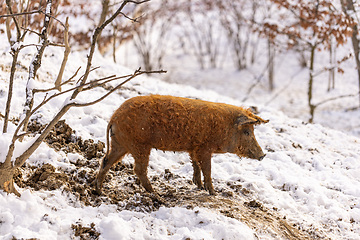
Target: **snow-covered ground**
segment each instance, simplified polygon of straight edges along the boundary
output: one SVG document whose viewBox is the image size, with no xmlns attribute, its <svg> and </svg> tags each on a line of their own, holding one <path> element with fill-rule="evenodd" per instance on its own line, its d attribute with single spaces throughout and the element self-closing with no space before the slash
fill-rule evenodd
<svg viewBox="0 0 360 240">
<path fill-rule="evenodd" d="M 359 111 L 345 112 L 343 106 L 347 104 L 351 107 L 356 104 L 348 99 L 320 109 L 315 116 L 316 125 L 306 123 L 307 116 L 306 101 L 306 70 L 298 68 L 295 62 L 296 57 L 288 61 L 286 54 L 278 59 L 280 67 L 276 75 L 277 90 L 268 94 L 263 80 L 251 93 L 246 102 L 242 101 L 253 81 L 261 71 L 254 66 L 249 70 L 241 72 L 229 71 L 225 69 L 198 71 L 193 69 L 169 73 L 168 80 L 182 82 L 183 85 L 165 82 L 152 77 L 141 76 L 131 81 L 121 90 L 94 106 L 72 109 L 63 118 L 76 131 L 76 135 L 104 142 L 107 122 L 115 109 L 126 99 L 141 94 L 163 94 L 195 98 L 244 106 L 257 106 L 260 116 L 271 121 L 267 124 L 256 127 L 255 133 L 258 141 L 268 156 L 262 161 L 243 158 L 230 154 L 217 154 L 213 156 L 212 174 L 215 189 L 219 192 L 230 184 L 241 185 L 248 193 L 234 192 L 254 200 L 314 238 L 349 239 L 360 239 L 360 138 Z M 195 207 L 190 209 L 182 205 L 171 207 L 163 206 L 151 212 L 141 209 L 125 210 L 117 204 L 104 203 L 99 206 L 84 205 L 75 195 L 62 189 L 36 191 L 28 188 L 18 188 L 23 196 L 17 197 L 0 191 L 0 239 L 26 239 L 30 238 L 45 239 L 76 239 L 72 225 L 92 226 L 100 235 L 99 239 L 277 239 L 281 237 L 270 230 L 255 228 L 247 221 L 230 217 L 213 208 L 206 208 L 196 199 L 192 200 Z M 189 181 L 192 177 L 192 166 L 186 154 L 153 151 L 150 159 L 149 176 L 159 176 L 167 169 Z M 58 169 L 70 169 L 77 170 L 74 161 L 85 158 L 78 154 L 58 152 L 43 143 L 27 162 L 31 165 L 38 166 L 49 163 Z M 11 116 L 18 117 L 23 108 L 27 70 L 34 50 L 25 49 L 20 59 L 20 69 L 16 76 Z M 37 84 L 42 88 L 52 86 L 61 62 L 62 49 L 48 48 L 45 53 Z M 11 58 L 5 36 L 0 34 L 0 83 L 0 112 L 4 111 L 5 107 Z M 93 65 L 101 68 L 91 74 L 90 80 L 114 74 L 121 75 L 134 71 L 112 62 L 111 58 L 104 58 L 96 52 Z M 347 69 L 338 81 L 342 83 L 335 91 L 341 94 L 347 94 L 349 89 L 357 89 L 354 66 L 348 63 Z M 70 55 L 65 78 L 70 77 L 80 65 L 84 68 L 87 52 L 75 52 Z M 39 121 L 45 124 L 65 101 L 65 96 L 51 102 L 39 112 Z M 0 140 L 0 163 L 4 160 L 11 134 L 2 134 Z M 80 100 L 88 100 L 103 94 L 106 90 L 101 89 L 80 96 Z M 326 92 L 325 87 L 319 83 L 317 95 Z M 123 161 L 127 163 L 133 163 L 131 156 L 126 156 Z M 319 77 L 319 82 L 326 83 L 327 77 Z M 10 123 L 9 133 L 16 127 Z M 42 101 L 43 95 L 39 94 L 37 102 Z M 238 197 L 229 195 L 228 200 Z M 23 149 L 18 145 L 18 153 Z M 1 130 L 3 123 L 1 118 L 0 123 Z M 184 59 L 181 64 L 188 62 Z"/>
</svg>

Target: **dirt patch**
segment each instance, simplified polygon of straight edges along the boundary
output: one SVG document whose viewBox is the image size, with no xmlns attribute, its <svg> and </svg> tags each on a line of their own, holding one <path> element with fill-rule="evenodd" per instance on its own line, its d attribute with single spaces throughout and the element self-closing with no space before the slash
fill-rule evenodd
<svg viewBox="0 0 360 240">
<path fill-rule="evenodd" d="M 95 224 L 93 223 L 91 223 L 89 227 L 85 227 L 80 224 L 73 224 L 72 227 L 75 237 L 79 237 L 82 240 L 92 240 L 99 239 L 100 233 L 95 230 Z"/>
<path fill-rule="evenodd" d="M 72 194 L 85 205 L 98 206 L 102 204 L 116 204 L 119 210 L 129 210 L 147 212 L 156 211 L 160 206 L 173 207 L 178 206 L 190 209 L 197 207 L 209 208 L 228 217 L 242 221 L 260 235 L 264 233 L 271 236 L 275 239 L 318 239 L 323 238 L 319 233 L 304 230 L 299 226 L 290 223 L 274 209 L 269 209 L 252 197 L 251 191 L 245 188 L 239 182 L 213 182 L 218 195 L 214 196 L 209 195 L 206 191 L 198 190 L 189 178 L 185 178 L 175 174 L 169 169 L 164 169 L 163 173 L 158 176 L 150 176 L 150 180 L 154 189 L 159 195 L 147 193 L 140 185 L 139 181 L 133 173 L 133 166 L 120 163 L 111 168 L 104 181 L 102 195 L 97 195 L 92 184 L 96 176 L 99 166 L 99 159 L 104 155 L 102 143 L 96 143 L 92 141 L 74 137 L 74 131 L 62 121 L 55 127 L 47 141 L 51 147 L 67 152 L 74 151 L 82 154 L 84 158 L 78 159 L 71 170 L 58 169 L 46 163 L 40 168 L 34 169 L 24 178 L 21 168 L 14 178 L 19 187 L 30 187 L 36 190 L 50 190 L 59 189 Z M 81 239 L 96 239 L 100 236 L 96 231 L 94 225 L 85 227 L 80 224 L 76 224 L 72 226 L 75 236 Z"/>
<path fill-rule="evenodd" d="M 45 164 L 40 168 L 36 169 L 35 171 L 30 177 L 27 181 L 26 181 L 22 183 L 28 186 L 29 186 L 35 190 L 45 189 L 48 190 L 54 190 L 58 189 L 64 185 L 65 183 L 69 181 L 67 174 L 66 174 L 62 172 L 55 172 L 55 167 L 49 164 Z"/>
<path fill-rule="evenodd" d="M 82 138 L 75 135 L 75 131 L 71 129 L 69 125 L 65 123 L 65 120 L 60 120 L 54 127 L 50 132 L 44 141 L 47 143 L 53 148 L 58 151 L 64 151 L 65 153 L 74 152 L 80 153 L 84 155 L 86 159 L 99 158 L 103 157 L 104 153 L 105 144 L 100 141 L 95 143 L 93 139 L 82 140 Z M 32 120 L 29 124 L 28 128 L 31 132 L 35 133 L 39 133 L 46 127 L 43 125 L 36 120 Z"/>
</svg>

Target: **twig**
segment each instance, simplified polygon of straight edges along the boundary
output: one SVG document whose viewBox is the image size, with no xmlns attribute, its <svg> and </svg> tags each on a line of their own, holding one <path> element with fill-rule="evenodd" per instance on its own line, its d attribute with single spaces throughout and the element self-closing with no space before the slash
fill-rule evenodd
<svg viewBox="0 0 360 240">
<path fill-rule="evenodd" d="M 250 86 L 245 97 L 242 100 L 243 102 L 247 100 L 248 99 L 250 94 L 254 88 L 255 88 L 257 84 L 258 85 L 265 74 L 265 73 L 269 66 L 269 62 L 265 67 L 261 74 L 260 75 L 256 77 L 256 81 Z"/>
<path fill-rule="evenodd" d="M 85 73 L 78 79 L 77 84 L 81 84 L 80 83 L 84 77 L 85 75 Z M 89 70 L 89 72 L 91 72 L 95 70 L 101 68 L 99 66 L 97 67 L 95 67 Z"/>
<path fill-rule="evenodd" d="M 45 13 L 47 12 L 41 11 L 40 12 L 42 13 L 46 16 L 53 19 L 58 22 L 66 29 L 67 29 L 66 25 L 58 19 L 50 14 Z"/>
<path fill-rule="evenodd" d="M 149 0 L 137 1 L 129 0 L 125 0 L 124 2 L 132 3 L 137 4 L 142 4 L 143 3 L 151 1 Z"/>
<path fill-rule="evenodd" d="M 51 100 L 52 99 L 69 92 L 74 91 L 81 89 L 81 91 L 80 92 L 89 90 L 97 87 L 105 83 L 123 78 L 132 78 L 123 82 L 125 83 L 121 83 L 122 85 L 129 81 L 133 78 L 139 75 L 146 73 L 146 74 L 155 73 L 163 73 L 167 72 L 162 70 L 158 71 L 140 71 L 140 69 L 137 69 L 134 74 L 131 74 L 123 76 L 116 77 L 115 75 L 110 76 L 95 80 L 74 87 L 58 93 L 54 94 L 49 97 L 45 99 L 37 106 L 31 111 L 31 115 L 32 115 L 45 104 Z M 105 82 L 100 83 L 98 82 L 103 81 Z M 84 87 L 89 86 L 91 87 L 86 88 Z M 52 89 L 46 89 L 50 91 Z M 23 122 L 19 123 L 23 125 Z"/>
<path fill-rule="evenodd" d="M 77 102 L 70 103 L 71 106 L 78 107 L 83 107 L 93 105 L 101 101 L 117 90 L 123 85 L 131 80 L 136 77 L 143 74 L 158 73 L 165 73 L 167 72 L 162 70 L 156 71 L 140 71 L 140 68 L 133 73 L 135 74 L 130 75 L 127 79 L 119 84 L 101 97 L 91 102 L 85 103 L 75 103 Z M 113 79 L 114 80 L 117 78 Z"/>
<path fill-rule="evenodd" d="M 73 79 L 78 73 L 81 68 L 80 66 L 72 77 L 71 77 L 67 80 L 61 83 L 60 82 L 60 86 L 66 85 L 66 84 L 70 83 Z M 48 89 L 34 89 L 33 91 L 34 93 L 43 92 L 47 92 L 55 90 L 59 90 L 58 89 L 56 86 Z"/>
<path fill-rule="evenodd" d="M 359 91 L 358 93 L 354 94 L 341 95 L 336 97 L 333 97 L 322 101 L 316 104 L 314 104 L 314 107 L 317 107 L 328 102 L 344 98 L 350 97 L 354 97 L 359 95 L 360 93 Z"/>
<path fill-rule="evenodd" d="M 19 40 L 21 34 L 20 27 L 20 26 L 16 18 L 14 17 L 16 16 L 10 16 L 12 17 L 16 27 L 17 33 L 17 40 Z M 6 0 L 6 4 L 8 8 L 8 10 L 10 13 L 10 15 L 13 15 L 13 10 L 12 12 L 11 4 L 10 0 Z"/>
<path fill-rule="evenodd" d="M 139 22 L 138 19 L 143 17 L 145 15 L 138 16 L 140 17 L 132 18 L 121 12 L 120 14 L 129 20 L 133 22 L 134 22 L 138 23 Z"/>
<path fill-rule="evenodd" d="M 65 24 L 64 38 L 65 48 L 63 60 L 59 71 L 58 76 L 55 82 L 55 88 L 57 88 L 60 92 L 61 90 L 61 84 L 62 78 L 65 68 L 68 59 L 69 53 L 70 55 L 71 48 L 69 44 L 69 40 L 68 35 L 69 37 L 68 30 L 69 26 L 68 19 L 69 19 L 67 16 Z"/>
<path fill-rule="evenodd" d="M 273 95 L 264 105 L 266 106 L 270 104 L 273 101 L 283 92 L 290 86 L 295 78 L 299 73 L 303 71 L 303 69 L 300 69 L 299 71 L 292 75 L 289 82 L 285 85 L 278 91 L 274 94 Z"/>
<path fill-rule="evenodd" d="M 26 135 L 30 135 L 31 133 L 32 132 L 29 131 L 25 132 L 16 136 L 16 139 L 20 139 L 25 137 Z"/>
<path fill-rule="evenodd" d="M 43 7 L 42 9 L 41 7 L 41 9 L 35 10 L 29 12 L 15 13 L 8 14 L 4 15 L 0 15 L 0 18 L 14 17 L 17 16 L 25 15 L 29 15 L 37 13 L 42 12 Z"/>
<path fill-rule="evenodd" d="M 21 27 L 21 29 L 23 29 L 25 31 L 30 32 L 39 36 L 40 36 L 40 33 L 37 32 L 33 30 L 27 28 Z"/>
<path fill-rule="evenodd" d="M 15 45 L 16 43 L 19 44 L 21 40 L 20 31 L 19 26 L 15 17 L 13 16 L 12 18 L 16 25 L 17 29 L 17 35 L 16 40 L 15 42 L 11 40 L 10 20 L 7 17 L 6 22 L 6 28 L 7 32 L 8 40 L 11 46 L 12 63 L 11 67 L 9 83 L 9 88 L 6 105 L 5 112 L 3 128 L 3 133 L 7 133 L 8 119 L 9 121 L 10 110 L 12 98 L 14 79 L 14 78 L 18 56 L 21 49 L 22 48 L 16 48 Z M 12 12 L 10 0 L 6 0 L 7 9 L 11 14 Z M 6 165 L 10 166 L 10 160 L 6 157 L 5 163 Z M 24 37 L 26 33 L 24 33 L 23 37 Z"/>
</svg>

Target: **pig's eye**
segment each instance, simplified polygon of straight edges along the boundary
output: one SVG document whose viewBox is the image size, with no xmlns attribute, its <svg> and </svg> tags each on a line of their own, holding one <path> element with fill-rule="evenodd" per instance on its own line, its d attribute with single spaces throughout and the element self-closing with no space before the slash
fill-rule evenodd
<svg viewBox="0 0 360 240">
<path fill-rule="evenodd" d="M 244 130 L 244 132 L 243 133 L 247 136 L 251 135 L 250 134 L 249 130 Z"/>
</svg>

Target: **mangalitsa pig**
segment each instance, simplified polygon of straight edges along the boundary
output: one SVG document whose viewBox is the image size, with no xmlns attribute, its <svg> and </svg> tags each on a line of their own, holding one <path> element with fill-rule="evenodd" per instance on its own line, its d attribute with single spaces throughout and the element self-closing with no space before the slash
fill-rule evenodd
<svg viewBox="0 0 360 240">
<path fill-rule="evenodd" d="M 144 188 L 150 192 L 154 191 L 147 176 L 147 169 L 149 161 L 149 156 L 152 148 L 167 151 L 184 151 L 189 153 L 193 167 L 193 182 L 201 189 L 205 188 L 211 194 L 216 194 L 211 179 L 211 157 L 213 153 L 233 153 L 241 157 L 246 157 L 261 160 L 265 155 L 254 136 L 254 125 L 269 122 L 257 116 L 248 109 L 231 105 L 171 96 L 151 95 L 131 98 L 123 103 L 113 114 L 107 128 L 107 152 L 101 164 L 95 183 L 97 191 L 100 195 L 105 176 L 111 166 L 120 161 L 124 155 L 130 153 L 135 161 L 134 171 Z M 204 185 L 201 180 L 201 171 L 204 177 Z M 111 140 L 109 147 L 109 136 Z"/>
</svg>

